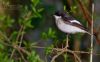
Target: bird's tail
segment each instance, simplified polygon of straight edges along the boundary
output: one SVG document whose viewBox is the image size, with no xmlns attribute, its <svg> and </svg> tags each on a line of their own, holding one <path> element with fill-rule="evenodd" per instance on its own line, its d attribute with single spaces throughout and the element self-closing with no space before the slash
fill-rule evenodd
<svg viewBox="0 0 100 62">
<path fill-rule="evenodd" d="M 93 36 L 93 40 L 94 38 L 97 42 L 96 36 L 95 35 L 88 32 L 85 33 L 89 34 L 92 38 Z"/>
<path fill-rule="evenodd" d="M 91 32 L 85 32 L 91 36 L 94 34 L 89 33 Z"/>
</svg>

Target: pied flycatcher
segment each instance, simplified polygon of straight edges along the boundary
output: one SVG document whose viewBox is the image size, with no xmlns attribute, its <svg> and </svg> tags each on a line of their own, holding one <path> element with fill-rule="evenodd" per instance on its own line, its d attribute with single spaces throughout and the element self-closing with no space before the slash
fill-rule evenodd
<svg viewBox="0 0 100 62">
<path fill-rule="evenodd" d="M 63 32 L 69 34 L 71 34 L 80 33 L 78 32 L 83 33 L 87 33 L 91 35 L 85 27 L 84 29 L 84 26 L 78 21 L 72 17 L 67 14 L 60 12 L 56 12 L 54 15 L 55 21 L 58 28 L 59 29 Z"/>
</svg>

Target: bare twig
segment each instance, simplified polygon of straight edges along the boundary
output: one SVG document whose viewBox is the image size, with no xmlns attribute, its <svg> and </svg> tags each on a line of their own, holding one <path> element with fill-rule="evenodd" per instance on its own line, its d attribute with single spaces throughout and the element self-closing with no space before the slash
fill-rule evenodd
<svg viewBox="0 0 100 62">
<path fill-rule="evenodd" d="M 30 55 L 30 53 L 28 51 L 21 47 L 17 47 L 19 50 L 28 55 Z"/>
<path fill-rule="evenodd" d="M 86 7 L 85 8 L 85 4 L 84 6 L 81 0 L 77 0 L 78 3 L 81 10 L 82 10 L 84 17 L 86 20 L 87 22 L 88 20 L 88 24 L 90 28 L 92 24 L 92 18 L 90 13 Z M 98 34 L 96 30 L 97 29 L 93 29 L 93 32 L 96 36 L 96 42 L 100 44 L 100 39 L 98 38 Z M 91 3 L 94 3 L 92 1 L 94 0 L 91 0 Z M 92 7 L 91 10 L 93 9 Z M 91 6 L 92 6 L 92 5 L 91 4 Z"/>
<path fill-rule="evenodd" d="M 81 62 L 81 60 L 75 52 L 71 50 L 67 49 L 66 52 L 68 52 L 74 55 L 75 57 L 78 61 L 79 62 Z"/>
<path fill-rule="evenodd" d="M 25 59 L 23 54 L 17 46 L 13 47 L 16 49 L 17 49 L 17 50 L 21 56 L 24 61 L 25 62 L 27 62 L 27 60 Z"/>
<path fill-rule="evenodd" d="M 8 41 L 10 44 L 10 39 L 1 31 L 0 30 L 0 35 L 2 35 L 6 41 Z"/>
<path fill-rule="evenodd" d="M 91 15 L 87 9 L 83 4 L 81 1 L 82 0 L 77 0 L 78 3 L 81 10 L 82 10 L 84 17 L 88 22 L 88 23 L 91 28 L 91 24 L 92 18 L 91 20 Z"/>
<path fill-rule="evenodd" d="M 54 62 L 56 58 L 65 52 L 67 53 L 68 52 L 74 55 L 75 57 L 78 61 L 78 62 L 82 62 L 81 61 L 77 54 L 67 48 L 69 47 L 68 40 L 68 35 L 67 33 L 66 40 L 66 46 L 61 50 L 62 51 L 56 54 L 58 55 L 56 55 L 52 58 L 51 62 Z"/>
<path fill-rule="evenodd" d="M 12 58 L 16 50 L 17 49 L 13 49 L 11 55 L 10 56 L 10 60 Z"/>
<path fill-rule="evenodd" d="M 56 58 L 65 52 L 64 50 L 60 52 L 52 58 L 51 62 L 54 62 Z"/>
<path fill-rule="evenodd" d="M 16 41 L 16 44 L 15 45 L 17 45 L 18 41 L 20 41 L 19 47 L 21 46 L 23 40 L 24 33 L 23 34 L 25 27 L 24 25 L 21 25 L 20 30 L 19 31 L 15 41 Z M 27 15 L 23 17 L 25 19 L 25 21 L 27 21 L 31 15 L 31 12 L 28 13 Z M 13 56 L 15 51 L 16 51 L 16 49 L 13 49 L 12 53 L 11 53 L 11 59 Z M 19 40 L 19 39 L 21 39 Z"/>
<path fill-rule="evenodd" d="M 23 27 L 22 25 L 19 31 L 15 41 L 16 41 L 15 45 L 12 46 L 18 45 L 17 44 L 21 34 L 21 32 L 23 28 Z M 12 58 L 16 50 L 17 49 L 13 49 L 12 53 L 11 54 L 10 58 Z"/>
<path fill-rule="evenodd" d="M 19 45 L 20 47 L 23 41 L 23 39 L 24 33 L 23 33 L 25 29 L 25 25 L 21 25 L 21 30 L 20 39 L 20 43 Z M 29 21 L 28 20 L 32 14 L 31 12 L 28 12 L 28 14 L 22 18 L 26 19 L 25 20 L 25 21 Z"/>
<path fill-rule="evenodd" d="M 86 54 L 90 54 L 92 53 L 84 51 L 73 51 L 75 53 Z M 35 48 L 44 49 L 48 47 L 36 46 L 32 46 L 32 48 Z M 58 52 L 63 50 L 63 48 L 50 48 L 53 50 L 59 51 Z M 100 53 L 97 53 L 93 52 L 92 54 L 93 54 L 96 55 L 100 55 Z M 69 50 L 71 49 L 66 49 Z M 23 46 L 22 48 L 24 48 Z"/>
<path fill-rule="evenodd" d="M 4 42 L 0 39 L 0 43 L 6 46 L 8 46 L 12 47 L 13 46 L 9 44 Z"/>
<path fill-rule="evenodd" d="M 22 33 L 21 32 L 20 43 L 19 45 L 20 47 L 23 41 L 24 32 L 23 34 L 25 27 L 25 26 L 23 26 Z"/>
<path fill-rule="evenodd" d="M 69 43 L 67 42 L 69 42 L 68 37 L 68 33 L 66 36 L 66 44 L 65 48 L 68 48 L 69 47 Z"/>
<path fill-rule="evenodd" d="M 81 62 L 80 58 L 78 56 L 74 51 L 64 48 L 63 48 L 61 52 L 60 52 L 52 58 L 51 62 L 54 62 L 56 58 L 65 52 L 69 52 L 69 53 L 73 54 L 78 61 L 79 62 Z"/>
<path fill-rule="evenodd" d="M 93 53 L 92 55 L 93 51 L 93 35 L 91 35 L 91 49 L 90 53 L 91 51 L 90 58 L 90 62 L 93 62 Z M 92 21 L 91 30 L 91 34 L 93 34 L 93 20 L 94 8 L 94 3 L 92 3 Z"/>
<path fill-rule="evenodd" d="M 16 38 L 16 43 L 18 43 L 18 41 L 22 32 L 23 28 L 23 25 L 21 25 L 20 29 Z"/>
</svg>

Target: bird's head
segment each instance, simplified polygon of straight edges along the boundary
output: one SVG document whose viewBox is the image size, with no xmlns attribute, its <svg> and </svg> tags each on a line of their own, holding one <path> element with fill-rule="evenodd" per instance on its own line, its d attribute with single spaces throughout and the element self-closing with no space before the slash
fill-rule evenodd
<svg viewBox="0 0 100 62">
<path fill-rule="evenodd" d="M 57 11 L 57 13 L 56 11 L 54 15 L 52 15 L 56 18 L 55 19 L 66 17 L 67 18 L 70 16 L 65 12 Z"/>
<path fill-rule="evenodd" d="M 54 15 L 52 15 L 56 18 L 54 19 L 58 19 L 61 18 L 64 14 L 62 12 L 58 11 L 57 12 L 56 11 Z"/>
</svg>

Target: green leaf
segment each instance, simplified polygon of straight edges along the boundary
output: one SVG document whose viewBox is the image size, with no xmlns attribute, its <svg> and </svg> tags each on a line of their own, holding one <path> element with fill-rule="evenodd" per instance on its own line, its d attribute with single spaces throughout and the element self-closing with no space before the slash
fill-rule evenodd
<svg viewBox="0 0 100 62">
<path fill-rule="evenodd" d="M 35 27 L 30 23 L 33 21 L 29 20 L 28 19 L 27 23 L 24 23 L 26 27 L 33 28 Z"/>
<path fill-rule="evenodd" d="M 0 61 L 5 62 L 14 62 L 14 60 L 10 59 L 9 60 L 8 54 L 6 54 L 3 52 L 4 53 L 0 52 Z"/>
<path fill-rule="evenodd" d="M 30 61 L 28 62 L 44 62 L 40 59 L 39 55 L 37 55 L 35 51 L 30 52 L 32 53 L 26 58 Z"/>
<path fill-rule="evenodd" d="M 0 49 L 4 49 L 4 45 L 0 43 Z"/>
<path fill-rule="evenodd" d="M 55 46 L 51 45 L 47 47 L 46 46 L 45 51 L 46 55 L 50 54 L 52 51 L 52 50 L 54 47 Z"/>
<path fill-rule="evenodd" d="M 71 12 L 74 12 L 74 14 L 77 8 L 77 6 L 71 6 Z"/>
<path fill-rule="evenodd" d="M 64 11 L 66 11 L 66 6 L 64 4 Z"/>
<path fill-rule="evenodd" d="M 47 39 L 47 35 L 44 31 L 42 34 L 42 39 L 48 40 Z"/>
<path fill-rule="evenodd" d="M 12 27 L 14 22 L 14 20 L 8 20 L 7 23 L 8 27 Z"/>
<path fill-rule="evenodd" d="M 32 9 L 35 14 L 37 12 L 35 7 L 32 8 Z"/>
<path fill-rule="evenodd" d="M 0 16 L 0 21 L 3 21 L 4 20 L 6 16 Z"/>
<path fill-rule="evenodd" d="M 35 8 L 37 5 L 37 4 L 41 1 L 37 0 L 32 0 L 32 2 Z"/>
<path fill-rule="evenodd" d="M 17 36 L 18 32 L 17 31 L 13 31 L 10 36 L 11 41 L 12 40 L 15 40 Z"/>
<path fill-rule="evenodd" d="M 53 32 L 52 33 L 52 28 L 49 28 L 48 35 L 50 35 L 51 36 Z"/>
<path fill-rule="evenodd" d="M 49 28 L 48 33 L 48 37 L 53 38 L 57 37 L 55 35 L 55 31 L 51 28 Z"/>
<path fill-rule="evenodd" d="M 39 9 L 38 10 L 39 13 L 43 11 L 45 9 L 43 8 Z"/>
</svg>

